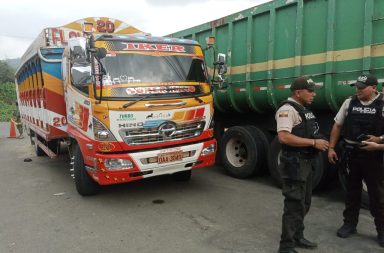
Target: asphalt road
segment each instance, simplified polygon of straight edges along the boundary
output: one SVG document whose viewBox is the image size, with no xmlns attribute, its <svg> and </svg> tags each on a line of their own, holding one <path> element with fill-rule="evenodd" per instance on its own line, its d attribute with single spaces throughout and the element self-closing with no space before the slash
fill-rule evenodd
<svg viewBox="0 0 384 253">
<path fill-rule="evenodd" d="M 9 123 L 0 123 L 0 253 L 74 253 L 78 252 L 107 253 L 153 252 L 160 253 L 264 253 L 277 252 L 281 228 L 281 219 L 283 198 L 279 189 L 274 186 L 269 176 L 243 180 L 228 177 L 218 166 L 194 171 L 190 182 L 174 182 L 171 178 L 166 176 L 120 185 L 105 187 L 98 195 L 91 197 L 82 197 L 76 193 L 73 181 L 69 174 L 68 158 L 64 156 L 56 159 L 45 157 L 36 157 L 28 139 L 8 139 Z M 319 243 L 319 248 L 315 250 L 299 250 L 299 252 L 327 253 L 374 252 L 384 252 L 377 244 L 375 238 L 376 234 L 372 218 L 367 210 L 361 211 L 357 235 L 347 239 L 341 239 L 335 236 L 335 232 L 342 222 L 343 194 L 338 185 L 334 185 L 325 191 L 315 194 L 312 207 L 306 219 L 306 237 Z M 32 162 L 23 162 L 27 158 L 31 158 Z"/>
</svg>

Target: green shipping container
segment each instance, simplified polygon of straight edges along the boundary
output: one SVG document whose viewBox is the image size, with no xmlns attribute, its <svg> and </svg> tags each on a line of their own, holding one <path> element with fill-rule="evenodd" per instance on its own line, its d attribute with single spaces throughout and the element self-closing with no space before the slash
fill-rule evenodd
<svg viewBox="0 0 384 253">
<path fill-rule="evenodd" d="M 206 48 L 206 38 L 213 35 L 216 39 L 214 50 L 206 50 L 206 59 L 209 66 L 209 74 L 213 73 L 214 52 L 227 54 L 228 71 L 226 77 L 227 89 L 215 89 L 215 103 L 216 109 L 222 112 L 238 112 L 242 113 L 253 112 L 263 113 L 275 110 L 280 103 L 290 95 L 289 87 L 294 78 L 301 75 L 310 75 L 316 83 L 322 84 L 323 88 L 318 91 L 313 105 L 314 109 L 329 109 L 333 111 L 337 110 L 346 97 L 354 93 L 354 89 L 349 86 L 363 72 L 369 72 L 379 77 L 379 91 L 384 80 L 384 1 L 380 0 L 276 0 L 234 14 L 223 18 L 172 34 L 171 36 L 197 40 L 202 46 Z"/>
</svg>

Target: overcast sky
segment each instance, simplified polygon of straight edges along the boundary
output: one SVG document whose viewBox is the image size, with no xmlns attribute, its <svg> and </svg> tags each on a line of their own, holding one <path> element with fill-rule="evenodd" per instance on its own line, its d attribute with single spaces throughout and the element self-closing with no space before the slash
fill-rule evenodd
<svg viewBox="0 0 384 253">
<path fill-rule="evenodd" d="M 44 27 L 55 27 L 64 25 L 83 18 L 104 16 L 119 19 L 143 31 L 156 36 L 161 36 L 175 32 L 229 15 L 236 12 L 270 1 L 271 0 L 137 0 L 133 1 L 125 0 L 106 0 L 102 1 L 98 0 L 89 1 L 75 0 L 55 1 L 33 0 L 10 0 L 1 2 L 0 13 L 0 24 L 2 24 L 0 31 L 0 59 L 16 58 L 21 56 L 33 40 L 41 31 Z"/>
</svg>

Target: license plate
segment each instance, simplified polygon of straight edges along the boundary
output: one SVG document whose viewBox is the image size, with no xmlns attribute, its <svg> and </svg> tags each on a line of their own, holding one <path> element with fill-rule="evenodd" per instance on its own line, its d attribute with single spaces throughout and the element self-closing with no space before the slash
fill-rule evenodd
<svg viewBox="0 0 384 253">
<path fill-rule="evenodd" d="M 162 153 L 158 155 L 158 164 L 168 163 L 176 161 L 181 161 L 182 159 L 182 155 L 183 155 L 182 151 L 175 151 L 177 152 Z"/>
</svg>

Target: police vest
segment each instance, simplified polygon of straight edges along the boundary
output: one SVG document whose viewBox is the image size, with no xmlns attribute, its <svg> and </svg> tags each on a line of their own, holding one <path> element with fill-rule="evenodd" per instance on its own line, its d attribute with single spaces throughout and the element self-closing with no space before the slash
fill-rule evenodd
<svg viewBox="0 0 384 253">
<path fill-rule="evenodd" d="M 305 107 L 299 104 L 292 101 L 286 100 L 281 105 L 288 104 L 294 107 L 294 108 L 299 114 L 302 120 L 301 123 L 293 127 L 291 133 L 296 136 L 304 138 L 311 138 L 311 139 L 315 138 L 318 134 L 319 127 L 315 116 L 312 111 L 309 110 Z M 283 144 L 281 150 L 291 152 L 296 152 L 303 156 L 310 157 L 316 155 L 318 152 L 318 150 L 312 147 L 294 147 Z"/>
<path fill-rule="evenodd" d="M 384 132 L 384 124 L 383 109 L 384 103 L 383 98 L 383 94 L 379 94 L 381 95 L 376 99 L 369 105 L 363 105 L 357 97 L 356 95 L 353 96 L 350 103 L 344 126 L 345 128 L 345 138 L 349 140 L 356 141 L 358 136 L 362 134 L 378 136 L 382 135 Z"/>
</svg>

